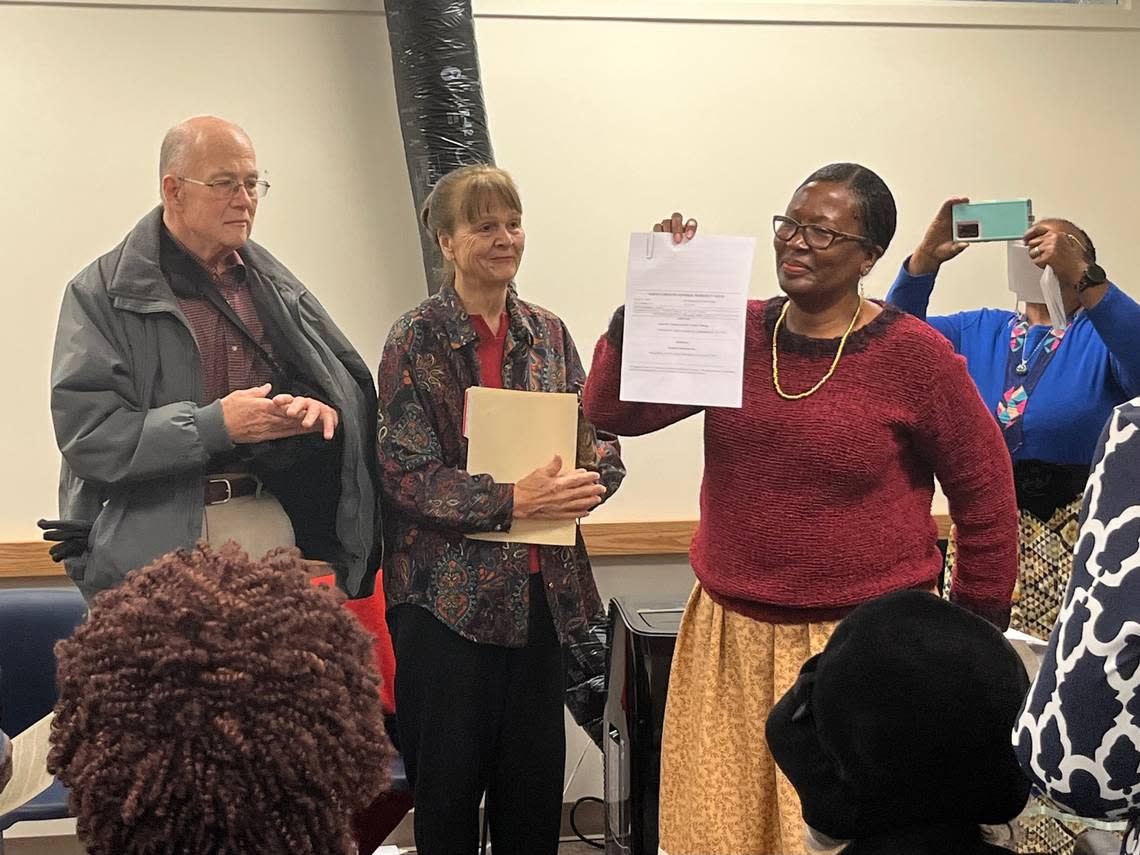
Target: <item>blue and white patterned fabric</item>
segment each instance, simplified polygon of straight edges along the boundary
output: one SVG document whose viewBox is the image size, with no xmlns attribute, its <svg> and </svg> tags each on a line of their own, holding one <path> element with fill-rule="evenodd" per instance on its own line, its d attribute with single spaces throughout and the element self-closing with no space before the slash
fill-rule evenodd
<svg viewBox="0 0 1140 855">
<path fill-rule="evenodd" d="M 1132 820 L 1123 851 L 1140 854 L 1140 689 L 1140 397 L 1115 409 L 1103 432 L 1085 495 L 1071 582 L 1039 672 L 1016 725 L 1013 738 L 1021 764 L 1037 787 L 1067 810 L 1083 817 Z"/>
</svg>

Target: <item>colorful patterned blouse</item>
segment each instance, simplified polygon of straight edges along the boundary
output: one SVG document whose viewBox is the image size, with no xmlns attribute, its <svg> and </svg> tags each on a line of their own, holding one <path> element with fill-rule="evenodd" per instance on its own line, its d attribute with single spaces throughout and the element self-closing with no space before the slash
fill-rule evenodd
<svg viewBox="0 0 1140 855">
<path fill-rule="evenodd" d="M 519 648 L 527 642 L 529 561 L 527 545 L 469 540 L 466 533 L 510 530 L 513 506 L 513 486 L 466 472 L 467 440 L 461 435 L 466 388 L 479 384 L 478 335 L 452 288 L 446 287 L 397 320 L 387 339 L 378 373 L 379 399 L 378 453 L 386 513 L 384 584 L 389 608 L 406 603 L 422 606 L 459 634 L 475 642 Z M 502 370 L 504 388 L 535 391 L 580 392 L 586 376 L 568 329 L 554 313 L 519 300 L 512 285 L 507 296 L 508 329 Z M 547 598 L 559 635 L 564 643 L 602 619 L 602 607 L 581 535 L 575 547 L 540 547 L 540 562 Z M 598 471 L 610 497 L 625 475 L 616 437 L 599 433 L 580 416 L 578 465 Z"/>
</svg>

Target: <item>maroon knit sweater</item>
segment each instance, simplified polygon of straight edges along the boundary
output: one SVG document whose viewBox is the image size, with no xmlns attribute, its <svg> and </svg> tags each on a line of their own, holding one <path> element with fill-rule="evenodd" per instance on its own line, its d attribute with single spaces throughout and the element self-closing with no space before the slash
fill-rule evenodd
<svg viewBox="0 0 1140 855">
<path fill-rule="evenodd" d="M 765 621 L 788 623 L 839 618 L 861 602 L 900 588 L 933 588 L 942 566 L 931 508 L 935 475 L 944 489 L 956 527 L 958 555 L 951 599 L 1005 628 L 1017 569 L 1018 520 L 1010 459 L 996 423 L 981 400 L 962 359 L 934 329 L 890 306 L 850 337 L 835 374 L 816 394 L 798 401 L 782 400 L 773 389 L 771 335 L 785 298 L 749 302 L 744 359 L 743 407 L 705 409 L 704 444 L 705 466 L 700 496 L 701 518 L 690 549 L 691 563 L 704 590 L 723 606 Z M 584 395 L 585 415 L 599 428 L 622 435 L 645 435 L 701 411 L 698 407 L 620 402 L 620 312 L 608 333 L 598 341 Z M 825 374 L 839 342 L 798 336 L 781 328 L 779 378 L 786 392 L 807 390 Z"/>
</svg>

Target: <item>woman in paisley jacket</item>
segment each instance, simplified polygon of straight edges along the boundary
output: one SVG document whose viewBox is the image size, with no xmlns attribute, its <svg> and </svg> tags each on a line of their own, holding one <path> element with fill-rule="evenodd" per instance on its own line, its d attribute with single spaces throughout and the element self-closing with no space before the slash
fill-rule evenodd
<svg viewBox="0 0 1140 855">
<path fill-rule="evenodd" d="M 442 289 L 396 321 L 390 332 L 379 369 L 379 451 L 382 488 L 387 511 L 384 580 L 397 664 L 396 701 L 401 747 L 414 790 L 416 844 L 420 852 L 468 854 L 477 850 L 479 805 L 485 791 L 494 849 L 500 855 L 552 855 L 557 851 L 561 814 L 564 743 L 562 650 L 604 619 L 582 537 L 571 548 L 466 539 L 468 533 L 509 531 L 514 519 L 580 519 L 616 489 L 624 475 L 616 437 L 599 435 L 580 415 L 577 462 L 554 459 L 512 485 L 467 472 L 463 419 L 466 388 L 476 385 L 545 392 L 579 392 L 586 377 L 569 331 L 555 314 L 518 298 L 513 284 L 525 243 L 521 202 L 511 177 L 497 168 L 479 165 L 461 168 L 441 179 L 423 207 L 422 222 L 439 244 L 449 269 Z"/>
</svg>

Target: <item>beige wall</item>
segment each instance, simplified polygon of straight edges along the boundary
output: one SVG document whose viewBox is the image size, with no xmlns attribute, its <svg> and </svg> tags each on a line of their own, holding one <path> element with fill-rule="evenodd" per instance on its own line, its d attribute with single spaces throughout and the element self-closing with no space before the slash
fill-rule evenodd
<svg viewBox="0 0 1140 855">
<path fill-rule="evenodd" d="M 762 297 L 775 289 L 766 225 L 804 174 L 827 161 L 855 158 L 879 170 L 897 194 L 900 234 L 869 282 L 880 296 L 941 198 L 956 192 L 983 198 L 1031 194 L 1039 213 L 1068 215 L 1092 231 L 1107 269 L 1135 294 L 1140 245 L 1132 239 L 1132 201 L 1139 196 L 1140 31 L 535 19 L 492 16 L 479 18 L 477 27 L 492 134 L 499 162 L 515 173 L 523 189 L 530 242 L 519 285 L 524 294 L 564 315 L 586 360 L 613 307 L 622 301 L 625 235 L 678 207 L 714 232 L 762 235 L 752 292 Z M 5 172 L 0 231 L 4 236 L 9 326 L 0 355 L 9 369 L 10 416 L 1 425 L 8 488 L 0 493 L 0 540 L 32 539 L 34 518 L 53 512 L 56 457 L 47 408 L 47 366 L 60 291 L 69 276 L 116 242 L 156 198 L 155 147 L 164 129 L 182 116 L 210 111 L 240 120 L 252 135 L 275 188 L 259 214 L 256 234 L 317 291 L 371 365 L 376 363 L 384 333 L 397 313 L 421 297 L 422 278 L 395 108 L 384 19 L 361 0 L 329 1 L 329 13 L 114 7 L 0 6 L 0 112 L 8 121 L 0 146 Z M 694 517 L 700 468 L 700 418 L 626 445 L 632 477 L 598 520 L 649 520 Z M 1007 302 L 1000 247 L 975 247 L 947 270 L 933 303 L 936 311 Z"/>
<path fill-rule="evenodd" d="M 529 296 L 562 312 L 585 357 L 623 293 L 626 234 L 678 209 L 717 233 L 762 235 L 751 291 L 760 297 L 776 291 L 767 223 L 811 169 L 834 160 L 860 160 L 880 172 L 894 191 L 900 211 L 899 236 L 868 282 L 870 293 L 882 296 L 943 197 L 962 193 L 981 199 L 1030 195 L 1041 216 L 1053 212 L 1075 219 L 1093 234 L 1106 269 L 1134 295 L 1140 297 L 1140 243 L 1133 238 L 1133 202 L 1140 194 L 1140 32 L 694 23 L 480 20 L 478 35 L 497 158 L 522 184 L 530 246 L 519 283 Z M 625 444 L 632 477 L 597 519 L 617 520 L 692 516 L 699 477 L 700 426 L 695 420 Z M 931 307 L 938 312 L 1011 303 L 1004 284 L 1004 246 L 975 246 L 946 270 Z"/>
<path fill-rule="evenodd" d="M 261 206 L 254 233 L 314 290 L 371 366 L 376 365 L 386 331 L 396 315 L 424 295 L 423 276 L 395 105 L 385 26 L 378 16 L 122 8 L 45 8 L 0 4 L 0 164 L 4 164 L 0 203 L 6 330 L 0 341 L 0 357 L 7 374 L 8 415 L 0 421 L 0 445 L 4 450 L 4 489 L 0 491 L 0 541 L 36 539 L 35 519 L 54 515 L 57 460 L 48 407 L 48 369 L 59 299 L 68 278 L 115 244 L 157 200 L 157 148 L 165 129 L 185 116 L 212 111 L 240 122 L 251 135 L 274 189 Z"/>
</svg>

